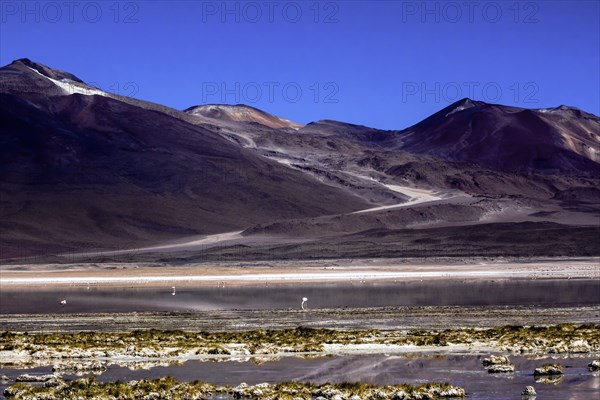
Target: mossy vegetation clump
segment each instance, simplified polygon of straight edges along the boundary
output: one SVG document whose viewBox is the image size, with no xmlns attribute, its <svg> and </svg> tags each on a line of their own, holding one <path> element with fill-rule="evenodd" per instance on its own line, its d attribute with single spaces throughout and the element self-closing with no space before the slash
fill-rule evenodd
<svg viewBox="0 0 600 400">
<path fill-rule="evenodd" d="M 272 355 L 286 353 L 297 353 L 310 354 L 332 352 L 345 346 L 361 345 L 373 348 L 380 346 L 425 346 L 436 347 L 452 345 L 481 346 L 511 352 L 562 353 L 587 353 L 600 351 L 600 324 L 561 324 L 552 326 L 538 327 L 508 326 L 484 329 L 468 328 L 458 328 L 442 330 L 337 330 L 300 327 L 291 329 L 271 330 L 255 330 L 236 332 L 192 332 L 161 330 L 140 330 L 125 332 L 37 333 L 33 334 L 6 332 L 0 334 L 0 357 L 10 358 L 53 359 L 83 359 L 112 358 L 125 356 L 145 359 L 168 358 L 192 356 L 210 356 L 215 357 Z"/>
<path fill-rule="evenodd" d="M 94 378 L 86 378 L 64 383 L 57 387 L 38 387 L 21 383 L 10 386 L 4 393 L 7 398 L 66 399 L 94 398 L 111 399 L 207 399 L 216 395 L 225 395 L 240 399 L 283 400 L 324 398 L 329 399 L 339 398 L 368 400 L 373 399 L 439 399 L 462 398 L 466 395 L 464 389 L 445 383 L 429 383 L 422 385 L 398 385 L 380 386 L 358 383 L 348 383 L 315 385 L 310 383 L 294 382 L 286 382 L 275 384 L 264 383 L 252 386 L 242 384 L 236 387 L 214 385 L 199 381 L 191 382 L 181 382 L 171 377 L 150 380 L 144 379 L 138 381 L 101 383 Z"/>
<path fill-rule="evenodd" d="M 514 372 L 515 368 L 513 364 L 512 364 L 507 356 L 501 356 L 492 355 L 488 358 L 486 358 L 481 362 L 487 369 L 488 373 L 510 373 Z"/>
<path fill-rule="evenodd" d="M 483 329 L 471 328 L 459 328 L 436 331 L 419 330 L 409 331 L 400 335 L 396 332 L 387 332 L 388 338 L 387 343 L 421 346 L 442 346 L 450 344 L 484 345 L 490 347 L 494 347 L 513 352 L 576 353 L 585 353 L 600 350 L 600 324 L 559 324 L 550 326 L 506 326 Z"/>
<path fill-rule="evenodd" d="M 556 375 L 561 375 L 564 373 L 564 369 L 562 365 L 557 363 L 558 364 L 545 364 L 535 369 L 534 374 L 535 376 Z"/>
<path fill-rule="evenodd" d="M 375 330 L 348 331 L 299 327 L 294 329 L 272 330 L 257 330 L 237 332 L 196 332 L 148 330 L 139 330 L 124 333 L 106 332 L 48 333 L 29 334 L 25 333 L 4 332 L 0 336 L 0 351 L 26 350 L 33 351 L 46 349 L 97 350 L 107 351 L 124 350 L 130 353 L 142 348 L 157 351 L 169 348 L 183 350 L 189 350 L 195 348 L 206 349 L 205 354 L 230 354 L 220 346 L 228 344 L 246 344 L 251 352 L 264 347 L 291 352 L 308 352 L 321 351 L 323 344 L 340 344 L 361 343 L 365 340 L 376 337 L 380 332 Z"/>
</svg>

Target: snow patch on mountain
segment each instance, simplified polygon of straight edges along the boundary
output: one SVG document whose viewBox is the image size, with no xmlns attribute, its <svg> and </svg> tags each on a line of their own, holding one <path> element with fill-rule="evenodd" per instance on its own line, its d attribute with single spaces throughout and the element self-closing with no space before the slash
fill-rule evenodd
<svg viewBox="0 0 600 400">
<path fill-rule="evenodd" d="M 109 94 L 99 89 L 90 87 L 83 86 L 80 84 L 74 81 L 66 79 L 58 80 L 49 77 L 41 73 L 35 69 L 30 67 L 26 67 L 32 71 L 50 81 L 63 90 L 66 95 L 79 94 L 91 96 L 94 95 L 99 95 L 107 97 L 111 97 Z"/>
<path fill-rule="evenodd" d="M 476 106 L 476 104 L 472 101 L 469 99 L 465 99 L 462 104 L 455 108 L 451 111 L 445 115 L 447 117 L 455 113 L 471 108 Z"/>
</svg>

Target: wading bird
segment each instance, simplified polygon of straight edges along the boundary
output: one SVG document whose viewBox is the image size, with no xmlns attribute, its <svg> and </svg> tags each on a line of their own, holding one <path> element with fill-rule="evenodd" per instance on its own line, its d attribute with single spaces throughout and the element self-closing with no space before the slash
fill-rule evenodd
<svg viewBox="0 0 600 400">
<path fill-rule="evenodd" d="M 66 305 L 67 301 L 63 299 L 63 300 L 60 301 L 61 306 L 65 307 L 64 306 Z"/>
<path fill-rule="evenodd" d="M 173 291 L 172 293 L 173 297 L 176 293 L 176 287 L 174 286 L 172 286 Z"/>
<path fill-rule="evenodd" d="M 306 309 L 305 305 L 308 299 L 307 297 L 303 297 L 302 300 L 301 306 L 302 310 L 305 310 Z"/>
</svg>

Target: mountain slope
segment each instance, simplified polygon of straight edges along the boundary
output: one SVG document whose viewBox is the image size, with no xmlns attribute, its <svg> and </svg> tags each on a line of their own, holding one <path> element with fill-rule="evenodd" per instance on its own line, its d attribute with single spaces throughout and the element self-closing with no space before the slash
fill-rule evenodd
<svg viewBox="0 0 600 400">
<path fill-rule="evenodd" d="M 447 107 L 417 124 L 397 133 L 390 141 L 397 147 L 409 152 L 432 155 L 449 160 L 473 163 L 501 170 L 576 174 L 597 176 L 600 171 L 600 118 L 596 116 L 574 108 L 562 106 L 554 109 L 526 109 L 490 104 L 464 99 Z"/>
<path fill-rule="evenodd" d="M 255 223 L 290 217 L 314 216 L 361 209 L 367 204 L 351 194 L 328 186 L 297 171 L 278 168 L 278 164 L 237 146 L 214 132 L 161 112 L 138 107 L 109 96 L 82 93 L 68 94 L 35 68 L 23 63 L 15 68 L 0 68 L 0 190 L 1 196 L 0 235 L 4 256 L 47 250 L 78 248 L 85 246 L 104 248 L 138 245 L 187 235 L 213 233 L 244 228 Z M 62 79 L 60 73 L 44 67 L 43 71 Z M 79 80 L 68 78 L 70 84 Z"/>
</svg>

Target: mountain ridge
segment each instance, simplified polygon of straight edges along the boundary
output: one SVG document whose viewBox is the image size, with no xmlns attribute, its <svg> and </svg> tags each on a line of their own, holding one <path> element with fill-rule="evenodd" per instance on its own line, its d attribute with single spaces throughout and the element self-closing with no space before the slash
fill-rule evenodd
<svg viewBox="0 0 600 400">
<path fill-rule="evenodd" d="M 320 120 L 301 126 L 248 105 L 197 105 L 182 111 L 142 100 L 107 93 L 71 78 L 76 76 L 29 61 L 20 60 L 0 69 L 0 251 L 8 258 L 19 248 L 29 254 L 40 246 L 56 253 L 93 245 L 105 249 L 151 245 L 188 236 L 244 231 L 244 241 L 267 236 L 281 241 L 344 240 L 364 230 L 364 243 L 378 243 L 378 237 L 367 237 L 378 229 L 403 230 L 475 225 L 486 223 L 545 223 L 586 226 L 600 218 L 599 175 L 597 157 L 600 140 L 595 130 L 599 120 L 595 115 L 565 105 L 549 109 L 522 109 L 463 98 L 405 130 L 383 130 L 331 120 Z"/>
</svg>

